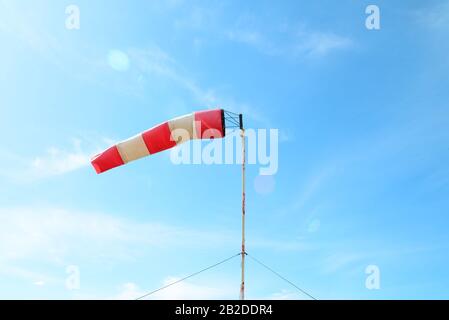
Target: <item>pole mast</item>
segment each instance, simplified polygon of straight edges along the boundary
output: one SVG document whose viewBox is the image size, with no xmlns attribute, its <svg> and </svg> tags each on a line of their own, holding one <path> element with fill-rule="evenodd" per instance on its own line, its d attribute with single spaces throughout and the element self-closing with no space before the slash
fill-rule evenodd
<svg viewBox="0 0 449 320">
<path fill-rule="evenodd" d="M 240 300 L 245 300 L 245 258 L 246 254 L 245 243 L 245 163 L 246 159 L 245 152 L 246 154 L 245 139 L 245 131 L 243 127 L 243 123 L 242 114 L 239 114 L 240 135 L 242 140 L 242 199 L 242 234 L 241 257 L 241 277 L 240 296 Z"/>
</svg>

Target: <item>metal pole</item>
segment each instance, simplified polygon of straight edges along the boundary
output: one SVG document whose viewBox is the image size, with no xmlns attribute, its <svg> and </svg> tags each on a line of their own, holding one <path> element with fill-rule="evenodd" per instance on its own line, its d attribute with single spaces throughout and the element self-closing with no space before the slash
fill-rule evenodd
<svg viewBox="0 0 449 320">
<path fill-rule="evenodd" d="M 246 253 L 245 248 L 245 131 L 242 125 L 242 120 L 240 126 L 241 131 L 240 133 L 242 140 L 242 241 L 241 254 L 242 258 L 241 265 L 241 281 L 240 296 L 240 300 L 245 300 L 245 257 Z"/>
</svg>

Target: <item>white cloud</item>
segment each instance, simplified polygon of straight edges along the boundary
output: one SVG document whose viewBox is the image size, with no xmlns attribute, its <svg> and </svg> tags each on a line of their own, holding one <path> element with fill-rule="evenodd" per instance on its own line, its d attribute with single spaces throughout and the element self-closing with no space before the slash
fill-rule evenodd
<svg viewBox="0 0 449 320">
<path fill-rule="evenodd" d="M 349 38 L 332 33 L 309 30 L 302 28 L 298 31 L 293 32 L 286 27 L 280 28 L 277 32 L 283 33 L 281 38 L 287 38 L 287 40 L 274 40 L 274 37 L 270 38 L 267 33 L 263 33 L 253 28 L 243 27 L 239 24 L 232 30 L 226 32 L 227 38 L 232 41 L 239 42 L 254 48 L 261 53 L 272 56 L 280 56 L 290 58 L 316 58 L 323 57 L 335 51 L 349 48 L 353 45 L 353 41 Z"/>
<path fill-rule="evenodd" d="M 45 281 L 41 280 L 37 280 L 39 281 L 35 281 L 33 284 L 37 286 L 44 286 L 45 285 Z"/>
<path fill-rule="evenodd" d="M 155 75 L 169 79 L 192 94 L 193 96 L 199 103 L 209 105 L 215 105 L 218 103 L 218 99 L 213 91 L 209 89 L 205 89 L 200 86 L 190 77 L 184 74 L 180 69 L 182 69 L 173 58 L 157 46 L 145 49 L 133 49 L 129 50 L 129 55 L 141 72 L 146 74 Z"/>
<path fill-rule="evenodd" d="M 295 46 L 295 50 L 296 54 L 302 54 L 311 57 L 319 57 L 324 56 L 328 54 L 333 51 L 349 48 L 352 44 L 352 42 L 349 38 L 340 36 L 330 33 L 313 32 L 308 34 L 304 33 L 303 35 Z"/>
<path fill-rule="evenodd" d="M 321 190 L 332 176 L 336 173 L 336 167 L 332 162 L 332 164 L 319 168 L 319 171 L 309 177 L 306 181 L 301 187 L 298 191 L 293 200 L 288 206 L 280 211 L 282 213 L 297 212 L 301 211 L 308 210 L 313 203 L 313 201 L 317 196 Z"/>
<path fill-rule="evenodd" d="M 204 299 L 208 300 L 229 299 L 236 299 L 238 296 L 238 287 L 230 285 L 229 281 L 224 282 L 222 278 L 219 282 L 214 285 L 199 284 L 192 281 L 182 281 L 144 298 L 144 299 L 165 300 L 200 300 Z M 153 290 L 144 290 L 134 283 L 125 283 L 122 287 L 120 293 L 113 298 L 117 299 L 124 300 L 136 299 L 152 291 Z M 159 287 L 164 287 L 181 279 L 177 277 L 170 276 L 163 280 Z"/>
<path fill-rule="evenodd" d="M 15 154 L 11 152 L 2 151 L 3 161 L 8 161 L 10 162 L 3 166 L 8 168 L 8 170 L 1 169 L 0 175 L 16 182 L 29 182 L 54 176 L 66 174 L 84 167 L 90 164 L 91 157 L 109 145 L 113 143 L 113 140 L 107 138 L 83 139 L 74 138 L 71 142 L 70 148 L 62 148 L 53 146 L 48 148 L 43 154 L 32 157 L 27 157 Z"/>
<path fill-rule="evenodd" d="M 226 33 L 229 40 L 245 44 L 249 46 L 253 47 L 260 52 L 269 55 L 280 55 L 284 54 L 284 50 L 280 47 L 276 47 L 276 45 L 270 41 L 257 31 L 253 30 L 231 30 Z"/>
<path fill-rule="evenodd" d="M 126 283 L 120 286 L 120 292 L 111 298 L 118 300 L 134 300 L 143 297 L 142 300 L 233 300 L 238 299 L 239 293 L 239 288 L 238 283 L 234 283 L 228 279 L 220 279 L 217 284 L 215 280 L 213 286 L 208 284 L 198 283 L 193 280 L 182 281 L 143 298 L 145 294 L 151 293 L 154 289 L 144 289 L 132 282 Z M 310 299 L 306 295 L 297 291 L 286 289 L 280 291 L 266 296 L 256 296 L 250 298 L 257 300 L 299 300 Z M 180 280 L 180 278 L 171 276 L 166 278 L 160 283 L 159 288 L 163 287 Z"/>
<path fill-rule="evenodd" d="M 215 246 L 225 243 L 233 243 L 234 237 L 225 231 L 216 232 L 190 229 L 157 223 L 144 223 L 94 212 L 80 212 L 57 208 L 27 207 L 15 207 L 11 208 L 0 208 L 0 260 L 15 260 L 29 258 L 58 262 L 62 261 L 68 256 L 87 256 L 91 255 L 99 257 L 97 253 L 101 252 L 102 257 L 116 259 L 127 258 L 149 246 L 158 247 L 174 246 L 178 247 L 205 246 Z"/>
<path fill-rule="evenodd" d="M 443 1 L 443 2 L 429 8 L 418 10 L 413 11 L 413 14 L 418 21 L 426 26 L 437 29 L 445 29 L 449 28 L 449 1 Z"/>
<path fill-rule="evenodd" d="M 165 78 L 171 81 L 191 94 L 192 96 L 199 104 L 214 107 L 223 107 L 237 113 L 240 112 L 244 113 L 246 117 L 250 118 L 266 127 L 273 128 L 270 120 L 262 114 L 255 108 L 247 104 L 239 102 L 231 98 L 220 96 L 213 88 L 205 88 L 199 84 L 190 76 L 183 69 L 174 58 L 157 46 L 144 49 L 130 49 L 128 52 L 130 58 L 139 70 L 144 74 Z"/>
<path fill-rule="evenodd" d="M 52 147 L 48 149 L 45 155 L 35 157 L 31 162 L 31 170 L 36 177 L 43 177 L 64 174 L 76 170 L 89 164 L 91 154 L 84 152 L 80 147 L 79 143 L 74 143 L 74 148 L 70 151 L 57 148 L 58 147 Z"/>
<path fill-rule="evenodd" d="M 238 299 L 239 293 L 239 284 L 234 281 L 227 279 L 220 279 L 218 282 L 214 281 L 214 286 L 202 283 L 198 283 L 193 280 L 182 281 L 164 289 L 154 293 L 141 299 L 156 300 L 233 300 Z M 111 299 L 122 300 L 134 300 L 141 297 L 151 292 L 155 288 L 145 290 L 134 283 L 130 282 L 123 284 L 120 288 L 120 292 Z M 265 296 L 255 296 L 249 298 L 256 300 L 299 300 L 310 299 L 306 295 L 300 292 L 287 289 L 283 289 L 278 292 Z M 181 279 L 177 277 L 166 277 L 161 283 L 159 287 L 161 288 Z"/>
<path fill-rule="evenodd" d="M 63 282 L 62 278 L 55 277 L 39 272 L 38 272 L 12 264 L 7 263 L 0 258 L 0 275 L 6 275 L 11 278 L 16 278 L 24 280 L 31 283 L 36 286 L 43 286 L 47 284 L 62 284 Z"/>
<path fill-rule="evenodd" d="M 303 294 L 289 290 L 284 289 L 279 292 L 274 293 L 266 298 L 266 299 L 271 300 L 303 300 L 308 298 Z M 265 298 L 262 299 L 265 300 Z"/>
<path fill-rule="evenodd" d="M 275 239 L 274 236 L 270 239 L 269 237 L 252 237 L 252 239 L 247 240 L 248 244 L 248 247 L 257 248 L 261 248 L 278 251 L 308 251 L 314 248 L 311 244 L 304 241 L 296 240 L 285 240 Z"/>
<path fill-rule="evenodd" d="M 11 208 L 0 208 L 0 275 L 5 275 L 10 278 L 24 280 L 37 286 L 47 285 L 56 285 L 63 288 L 65 275 L 61 270 L 74 262 L 80 263 L 87 261 L 98 264 L 130 262 L 147 255 L 156 250 L 165 250 L 169 248 L 216 248 L 222 246 L 238 248 L 238 237 L 225 230 L 193 229 L 158 223 L 136 221 L 93 212 L 80 212 L 57 208 L 31 207 L 13 207 Z M 46 266 L 45 270 L 60 270 L 55 274 L 51 271 L 44 273 L 38 272 L 37 266 Z M 131 296 L 132 287 L 127 285 L 128 295 Z M 174 294 L 181 292 L 177 291 L 168 291 Z M 181 286 L 185 290 L 189 289 Z"/>
<path fill-rule="evenodd" d="M 323 269 L 324 273 L 329 274 L 336 272 L 354 265 L 354 264 L 359 263 L 362 259 L 366 257 L 366 254 L 350 253 L 345 253 L 334 253 L 328 256 L 325 260 L 323 264 Z"/>
<path fill-rule="evenodd" d="M 4 34 L 10 36 L 14 36 L 14 38 L 25 43 L 33 50 L 39 54 L 47 56 L 50 58 L 57 58 L 61 50 L 61 46 L 55 38 L 39 30 L 38 26 L 40 25 L 38 19 L 35 18 L 39 16 L 33 9 L 33 11 L 22 8 L 16 3 L 1 1 L 0 4 L 0 31 Z M 36 9 L 43 9 L 41 8 L 33 8 Z"/>
<path fill-rule="evenodd" d="M 216 9 L 194 6 L 188 14 L 182 15 L 182 18 L 174 20 L 174 27 L 183 31 L 187 29 L 191 29 L 196 31 L 207 30 L 211 24 L 213 24 L 217 17 Z"/>
<path fill-rule="evenodd" d="M 70 37 L 62 36 L 59 33 L 49 29 L 45 19 L 48 13 L 45 5 L 37 5 L 30 8 L 28 4 L 18 2 L 4 1 L 0 1 L 0 32 L 6 36 L 6 45 L 14 47 L 14 43 L 18 43 L 26 46 L 27 52 L 31 53 L 34 60 L 42 59 L 46 62 L 53 65 L 71 77 L 79 78 L 83 81 L 99 84 L 98 77 L 99 72 L 104 70 L 102 65 L 96 57 L 94 59 L 92 53 L 85 50 L 80 54 L 78 50 L 73 49 L 73 43 Z"/>
<path fill-rule="evenodd" d="M 82 212 L 53 207 L 25 206 L 23 207 L 0 208 L 0 274 L 13 278 L 25 280 L 37 286 L 48 285 L 63 286 L 65 274 L 61 271 L 68 265 L 88 261 L 95 264 L 128 263 L 147 256 L 156 250 L 195 248 L 222 248 L 239 250 L 239 235 L 238 230 L 233 231 L 203 227 L 199 229 L 181 227 L 153 222 L 138 221 L 94 212 Z M 227 286 L 227 282 L 215 284 L 213 287 L 194 285 L 187 282 L 155 295 L 154 298 L 166 299 L 187 297 L 192 299 L 209 298 L 215 299 L 235 297 L 235 288 Z M 253 248 L 268 248 L 276 250 L 301 250 L 308 249 L 304 244 L 295 242 L 269 241 L 253 236 L 248 245 Z M 132 285 L 125 285 L 118 298 L 130 298 L 138 295 L 142 290 Z M 39 272 L 33 265 L 46 266 L 46 270 L 60 270 L 56 275 L 51 271 L 47 274 Z M 163 281 L 161 286 L 175 280 L 173 276 Z"/>
<path fill-rule="evenodd" d="M 25 206 L 21 207 L 0 208 L 0 260 L 9 261 L 32 258 L 59 262 L 64 260 L 68 255 L 75 256 L 87 256 L 101 252 L 103 257 L 126 258 L 145 250 L 150 246 L 162 248 L 175 247 L 206 247 L 225 246 L 238 248 L 239 239 L 237 230 L 233 232 L 221 229 L 212 230 L 208 228 L 194 229 L 153 222 L 142 222 L 94 212 L 82 212 L 54 207 Z M 306 243 L 269 240 L 254 235 L 249 243 L 253 247 L 280 250 L 306 250 L 310 248 Z"/>
<path fill-rule="evenodd" d="M 156 45 L 146 48 L 116 48 L 122 53 L 118 59 L 114 58 L 112 64 L 116 69 L 129 71 L 126 78 L 123 74 L 119 79 L 109 75 L 106 80 L 101 77 L 111 69 L 111 62 L 106 53 L 102 56 L 98 56 L 98 52 L 94 50 L 83 52 L 83 55 L 79 55 L 76 50 L 72 50 L 72 43 L 63 37 L 56 38 L 33 16 L 29 17 L 19 5 L 1 2 L 0 16 L 0 30 L 9 36 L 9 41 L 17 41 L 26 45 L 32 52 L 37 54 L 43 59 L 59 68 L 69 76 L 97 86 L 105 87 L 133 96 L 142 97 L 146 92 L 143 81 L 146 77 L 157 76 L 157 80 L 164 78 L 190 93 L 198 105 L 214 107 L 224 107 L 236 112 L 246 112 L 246 116 L 271 128 L 270 121 L 254 108 L 245 103 L 237 102 L 234 98 L 220 96 L 214 88 L 209 88 L 201 84 L 188 74 L 178 62 Z M 181 20 L 176 22 L 180 27 L 190 26 L 195 27 L 210 23 L 216 13 L 216 9 L 196 8 L 191 13 L 191 17 L 186 21 Z M 152 2 L 151 5 L 156 11 L 176 8 L 183 5 L 183 1 L 177 0 L 171 0 L 167 2 Z M 202 40 L 196 38 L 196 44 L 201 46 Z M 129 68 L 132 64 L 133 68 Z"/>
<path fill-rule="evenodd" d="M 89 84 L 136 97 L 140 97 L 142 93 L 138 85 L 133 79 L 134 74 L 130 72 L 115 77 L 110 74 L 111 70 L 125 71 L 130 69 L 131 61 L 127 61 L 125 49 L 111 48 L 109 54 L 95 44 L 84 42 L 84 48 L 81 52 L 71 37 L 67 36 L 72 31 L 65 29 L 63 25 L 58 33 L 54 31 L 44 18 L 48 15 L 45 5 L 36 5 L 31 8 L 26 3 L 7 1 L 0 1 L 0 33 L 5 36 L 4 42 L 6 46 L 15 47 L 24 47 L 23 53 L 30 55 L 35 63 L 41 62 L 64 73 L 67 77 L 78 80 L 85 84 Z M 159 2 L 163 7 L 167 7 L 166 3 Z M 64 24 L 64 10 L 62 18 Z M 123 55 L 116 55 L 119 51 Z M 173 5 L 178 1 L 174 0 Z M 19 49 L 19 53 L 23 51 Z"/>
<path fill-rule="evenodd" d="M 146 294 L 147 293 L 134 283 L 130 282 L 122 285 L 119 294 L 118 294 L 112 299 L 121 300 L 134 300 Z"/>
</svg>

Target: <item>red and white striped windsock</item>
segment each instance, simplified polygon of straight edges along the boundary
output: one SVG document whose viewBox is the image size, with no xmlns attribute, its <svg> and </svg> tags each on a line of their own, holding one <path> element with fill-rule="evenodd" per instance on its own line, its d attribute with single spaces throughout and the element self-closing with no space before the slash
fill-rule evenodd
<svg viewBox="0 0 449 320">
<path fill-rule="evenodd" d="M 224 110 L 220 109 L 196 112 L 167 121 L 133 137 L 119 143 L 94 156 L 90 161 L 98 174 L 140 158 L 171 148 L 190 139 L 217 138 L 221 138 L 225 136 L 225 129 Z"/>
</svg>

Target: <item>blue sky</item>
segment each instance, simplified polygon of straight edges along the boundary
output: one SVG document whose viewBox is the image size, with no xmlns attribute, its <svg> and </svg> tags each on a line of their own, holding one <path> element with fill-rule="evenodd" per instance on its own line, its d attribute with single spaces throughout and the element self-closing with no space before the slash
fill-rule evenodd
<svg viewBox="0 0 449 320">
<path fill-rule="evenodd" d="M 449 156 L 448 70 L 449 1 L 279 1 L 164 1 L 41 1 L 0 1 L 0 298 L 134 298 L 240 251 L 240 167 L 236 165 L 172 165 L 167 151 L 97 176 L 89 163 L 89 157 L 114 141 L 125 139 L 164 120 L 200 109 L 216 106 L 244 114 L 247 128 L 279 129 L 279 171 L 273 176 L 260 178 L 258 164 L 247 167 L 247 250 L 319 299 L 448 298 Z M 235 260 L 161 293 L 154 298 L 239 298 L 239 259 Z M 247 266 L 247 298 L 306 298 L 250 260 Z M 381 30 L 367 30 L 365 8 L 372 3 L 380 7 Z M 67 30 L 65 8 L 72 3 L 80 8 L 80 30 Z M 380 290 L 367 290 L 365 268 L 375 264 L 380 269 Z M 81 287 L 77 290 L 66 289 L 67 266 L 79 267 Z"/>
</svg>

